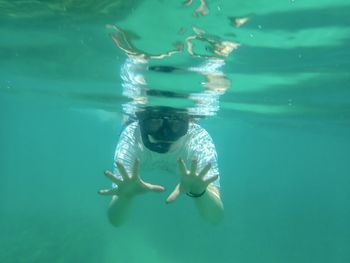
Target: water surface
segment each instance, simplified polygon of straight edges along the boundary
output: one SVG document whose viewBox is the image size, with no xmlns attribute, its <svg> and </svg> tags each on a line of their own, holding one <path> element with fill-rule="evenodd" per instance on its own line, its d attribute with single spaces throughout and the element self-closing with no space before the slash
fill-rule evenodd
<svg viewBox="0 0 350 263">
<path fill-rule="evenodd" d="M 207 6 L 201 8 L 201 1 L 105 1 L 0 1 L 0 248 L 0 262 L 280 262 L 350 262 L 349 189 L 350 65 L 350 5 L 346 0 L 300 1 L 206 1 Z M 146 196 L 135 201 L 129 222 L 118 230 L 107 222 L 106 211 L 109 200 L 96 194 L 97 190 L 110 184 L 103 176 L 103 170 L 112 168 L 114 150 L 126 111 L 129 105 L 135 105 L 135 97 L 123 94 L 128 79 L 123 78 L 122 70 L 131 55 L 116 46 L 111 37 L 116 26 L 122 30 L 136 53 L 147 58 L 147 65 L 141 72 L 148 84 L 142 87 L 150 104 L 169 104 L 194 110 L 215 141 L 219 158 L 222 198 L 225 205 L 225 220 L 218 226 L 212 226 L 201 219 L 192 203 L 185 196 L 170 206 L 163 204 L 167 194 Z M 226 42 L 238 44 L 228 55 L 218 55 L 209 39 L 217 43 Z M 195 71 L 214 59 L 223 65 L 218 70 Z M 172 72 L 159 72 L 147 69 L 153 66 L 170 66 L 179 69 Z M 182 43 L 182 52 L 159 60 L 151 57 L 181 48 Z M 195 36 L 193 53 L 189 52 L 186 38 Z"/>
</svg>

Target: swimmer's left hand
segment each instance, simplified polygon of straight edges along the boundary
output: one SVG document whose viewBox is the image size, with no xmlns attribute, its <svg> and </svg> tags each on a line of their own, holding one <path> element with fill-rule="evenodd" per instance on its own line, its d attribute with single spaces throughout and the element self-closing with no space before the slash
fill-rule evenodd
<svg viewBox="0 0 350 263">
<path fill-rule="evenodd" d="M 176 186 L 174 190 L 169 196 L 165 202 L 169 203 L 173 202 L 181 193 L 186 193 L 199 194 L 203 192 L 207 189 L 208 185 L 215 181 L 218 177 L 218 175 L 208 178 L 204 178 L 210 169 L 212 164 L 208 163 L 198 174 L 197 170 L 198 160 L 196 159 L 192 160 L 191 167 L 190 171 L 187 169 L 183 159 L 180 158 L 178 162 L 179 162 L 179 166 L 181 175 L 180 183 Z"/>
</svg>

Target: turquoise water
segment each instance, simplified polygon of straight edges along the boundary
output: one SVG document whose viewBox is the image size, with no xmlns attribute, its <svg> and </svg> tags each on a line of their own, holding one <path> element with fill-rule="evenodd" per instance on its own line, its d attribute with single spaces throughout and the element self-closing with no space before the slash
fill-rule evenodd
<svg viewBox="0 0 350 263">
<path fill-rule="evenodd" d="M 349 151 L 350 143 L 350 93 L 349 89 L 350 71 L 350 6 L 348 1 L 271 1 L 207 1 L 208 13 L 193 15 L 201 1 L 184 6 L 182 1 L 151 1 L 0 1 L 0 262 L 256 262 L 350 262 L 350 177 Z M 167 193 L 139 198 L 132 207 L 130 219 L 122 228 L 114 228 L 108 223 L 106 214 L 109 198 L 97 195 L 97 190 L 108 187 L 109 183 L 103 176 L 103 170 L 112 168 L 114 150 L 122 124 L 122 107 L 131 101 L 123 96 L 120 69 L 125 62 L 126 54 L 113 44 L 107 24 L 121 27 L 137 49 L 147 54 L 159 54 L 173 49 L 176 42 L 185 43 L 185 37 L 204 31 L 210 38 L 240 44 L 223 60 L 222 77 L 230 82 L 219 97 L 219 109 L 200 122 L 211 134 L 216 144 L 219 160 L 222 199 L 225 206 L 225 219 L 219 226 L 213 226 L 201 219 L 191 201 L 184 196 L 171 205 L 164 205 Z M 149 75 L 150 86 L 185 94 L 196 93 L 203 89 L 204 76 L 180 73 Z M 207 59 L 192 57 L 185 49 L 183 54 L 151 63 L 189 68 Z M 207 55 L 213 54 L 205 41 L 196 46 L 196 52 Z M 172 97 L 150 97 L 151 103 L 173 103 Z M 234 22 L 236 18 L 248 18 L 247 22 L 238 27 Z M 179 98 L 174 103 L 178 105 L 192 103 Z"/>
</svg>

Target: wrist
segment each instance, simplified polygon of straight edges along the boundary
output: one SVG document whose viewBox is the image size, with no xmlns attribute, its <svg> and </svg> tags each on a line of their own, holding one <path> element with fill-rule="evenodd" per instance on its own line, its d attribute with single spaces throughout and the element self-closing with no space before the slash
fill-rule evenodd
<svg viewBox="0 0 350 263">
<path fill-rule="evenodd" d="M 134 198 L 134 196 L 124 195 L 119 195 L 117 196 L 116 196 L 118 200 L 123 202 L 127 203 L 131 202 Z"/>
<path fill-rule="evenodd" d="M 185 194 L 193 198 L 198 198 L 202 196 L 206 193 L 206 189 L 205 189 L 201 192 L 194 192 L 190 191 Z"/>
<path fill-rule="evenodd" d="M 118 199 L 120 199 L 124 201 L 129 202 L 133 200 L 137 195 L 138 194 L 132 193 L 124 193 L 117 195 L 118 197 Z"/>
</svg>

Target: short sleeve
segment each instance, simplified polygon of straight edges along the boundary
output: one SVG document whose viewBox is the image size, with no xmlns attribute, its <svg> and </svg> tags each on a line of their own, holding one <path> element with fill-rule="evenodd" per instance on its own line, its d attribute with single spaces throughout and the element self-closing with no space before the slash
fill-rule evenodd
<svg viewBox="0 0 350 263">
<path fill-rule="evenodd" d="M 116 148 L 114 158 L 114 174 L 121 179 L 122 179 L 116 166 L 115 162 L 118 161 L 122 163 L 128 173 L 130 173 L 132 169 L 133 164 L 136 158 L 138 158 L 140 145 L 140 139 L 138 135 L 138 122 L 133 122 L 124 129 L 120 135 Z"/>
<path fill-rule="evenodd" d="M 207 131 L 199 125 L 192 123 L 189 128 L 188 136 L 188 140 L 186 143 L 188 154 L 188 160 L 197 159 L 198 161 L 198 171 L 202 170 L 208 163 L 211 163 L 211 168 L 205 178 L 209 178 L 219 174 L 217 154 L 213 141 L 211 137 Z M 213 182 L 213 185 L 220 187 L 220 177 L 217 180 Z"/>
</svg>

